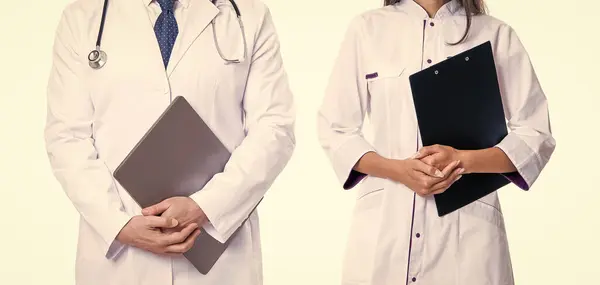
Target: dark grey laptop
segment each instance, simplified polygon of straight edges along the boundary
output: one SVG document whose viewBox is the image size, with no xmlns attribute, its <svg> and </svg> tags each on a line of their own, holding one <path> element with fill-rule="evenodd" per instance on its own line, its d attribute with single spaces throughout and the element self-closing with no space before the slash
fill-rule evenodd
<svg viewBox="0 0 600 285">
<path fill-rule="evenodd" d="M 222 172 L 231 155 L 228 150 L 205 123 L 184 97 L 179 96 L 175 98 L 155 123 L 138 143 L 114 172 L 114 177 L 143 209 L 173 196 L 189 196 L 203 188 L 208 181 L 216 174 Z M 237 230 L 226 243 L 219 242 L 203 230 L 192 248 L 184 255 L 200 273 L 207 274 L 225 250 L 232 239 L 236 236 Z"/>
</svg>

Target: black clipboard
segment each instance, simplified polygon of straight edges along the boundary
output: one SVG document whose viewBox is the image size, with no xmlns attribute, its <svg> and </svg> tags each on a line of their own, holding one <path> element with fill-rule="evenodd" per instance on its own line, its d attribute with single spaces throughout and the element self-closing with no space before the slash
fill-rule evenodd
<svg viewBox="0 0 600 285">
<path fill-rule="evenodd" d="M 495 146 L 506 136 L 508 132 L 491 43 L 487 41 L 409 76 L 418 124 L 423 145 L 427 146 L 436 144 L 447 145 L 457 149 L 468 150 L 482 149 Z M 434 196 L 439 217 L 445 215 L 461 208 L 511 183 L 503 174 L 466 174 L 443 193 Z"/>
</svg>

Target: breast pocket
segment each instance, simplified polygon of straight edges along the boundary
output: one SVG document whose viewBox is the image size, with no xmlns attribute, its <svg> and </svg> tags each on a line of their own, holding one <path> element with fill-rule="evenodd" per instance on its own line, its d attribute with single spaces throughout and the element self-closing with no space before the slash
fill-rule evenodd
<svg viewBox="0 0 600 285">
<path fill-rule="evenodd" d="M 407 85 L 408 81 L 405 75 L 405 68 L 400 68 L 396 69 L 392 69 L 373 73 L 365 75 L 367 82 L 367 86 L 369 94 L 373 99 L 381 98 L 386 97 L 391 95 L 395 96 L 404 91 Z"/>
<path fill-rule="evenodd" d="M 394 158 L 401 158 L 407 155 L 412 155 L 416 148 L 415 144 L 417 131 L 412 95 L 410 87 L 409 78 L 410 74 L 406 68 L 402 67 L 400 68 L 390 68 L 366 76 L 369 99 L 369 105 L 368 105 L 370 125 L 374 134 L 375 145 L 382 145 L 389 146 L 388 153 L 384 154 Z"/>
</svg>

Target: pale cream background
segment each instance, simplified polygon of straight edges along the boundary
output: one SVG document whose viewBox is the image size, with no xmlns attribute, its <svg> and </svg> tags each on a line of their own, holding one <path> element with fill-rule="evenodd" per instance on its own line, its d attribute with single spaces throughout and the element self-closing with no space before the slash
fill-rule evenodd
<svg viewBox="0 0 600 285">
<path fill-rule="evenodd" d="M 555 155 L 531 192 L 523 192 L 510 185 L 500 191 L 507 225 L 517 284 L 576 284 L 587 285 L 600 284 L 597 277 L 600 252 L 599 214 L 600 190 L 598 183 L 598 147 L 600 116 L 596 112 L 600 104 L 599 71 L 600 32 L 594 16 L 600 5 L 594 0 L 573 1 L 543 0 L 487 0 L 491 13 L 512 25 L 517 31 L 528 50 L 549 100 L 553 127 L 558 145 Z M 73 272 L 78 216 L 50 172 L 44 150 L 42 136 L 45 112 L 45 87 L 50 65 L 53 34 L 62 9 L 69 0 L 35 1 L 17 1 L 1 0 L 0 19 L 0 88 L 0 184 L 2 217 L 0 221 L 0 284 L 74 284 Z M 351 17 L 363 11 L 380 5 L 380 0 L 305 0 L 301 1 L 265 0 L 271 9 L 281 38 L 283 55 L 298 106 L 297 152 L 261 207 L 265 276 L 265 285 L 323 285 L 338 284 L 341 259 L 354 193 L 341 190 L 316 140 L 315 114 L 342 36 Z"/>
</svg>

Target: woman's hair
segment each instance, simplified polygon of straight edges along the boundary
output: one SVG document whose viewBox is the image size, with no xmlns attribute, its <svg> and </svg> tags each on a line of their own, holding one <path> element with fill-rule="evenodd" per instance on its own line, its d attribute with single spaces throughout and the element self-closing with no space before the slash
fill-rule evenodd
<svg viewBox="0 0 600 285">
<path fill-rule="evenodd" d="M 486 14 L 485 4 L 484 6 L 484 0 L 455 0 L 464 8 L 466 13 L 467 25 L 464 33 L 461 39 L 457 42 L 450 44 L 455 45 L 463 42 L 466 38 L 469 32 L 471 26 L 472 18 L 475 15 Z M 389 5 L 393 5 L 403 0 L 385 0 L 384 1 L 385 6 Z M 405 1 L 414 1 L 412 0 L 404 0 Z"/>
</svg>

